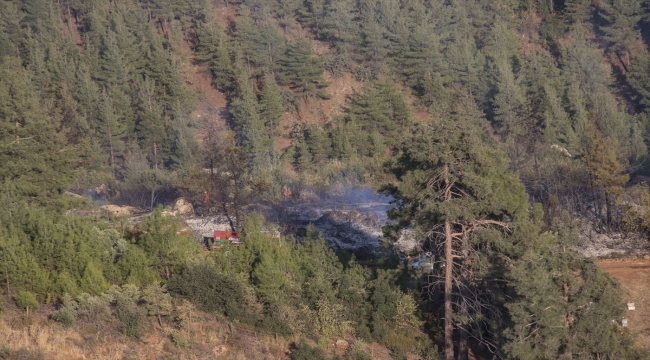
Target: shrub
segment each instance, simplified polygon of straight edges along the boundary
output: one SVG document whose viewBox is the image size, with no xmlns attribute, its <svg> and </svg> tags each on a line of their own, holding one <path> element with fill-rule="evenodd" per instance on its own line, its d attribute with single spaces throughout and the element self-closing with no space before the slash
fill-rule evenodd
<svg viewBox="0 0 650 360">
<path fill-rule="evenodd" d="M 75 310 L 69 307 L 64 307 L 54 312 L 51 316 L 53 320 L 60 322 L 65 326 L 68 327 L 74 324 L 77 314 Z"/>
<path fill-rule="evenodd" d="M 294 344 L 294 346 L 291 352 L 291 360 L 328 360 L 324 352 L 321 348 L 309 346 L 303 339 L 298 344 Z"/>
<path fill-rule="evenodd" d="M 17 305 L 24 310 L 30 309 L 37 310 L 40 308 L 39 304 L 36 298 L 35 294 L 27 291 L 21 291 L 16 295 L 14 297 Z"/>
<path fill-rule="evenodd" d="M 9 347 L 6 343 L 2 343 L 1 345 L 0 343 L 0 359 L 4 359 L 9 357 L 11 353 L 11 349 Z"/>
<path fill-rule="evenodd" d="M 143 326 L 144 316 L 143 312 L 135 306 L 131 305 L 132 306 L 125 306 L 119 307 L 117 312 L 117 316 L 121 324 L 120 328 L 123 334 L 132 339 L 141 339 L 144 334 Z"/>
<path fill-rule="evenodd" d="M 109 304 L 106 300 L 101 297 L 91 295 L 87 293 L 83 293 L 77 297 L 77 301 L 69 305 L 75 308 L 79 316 L 83 316 L 90 319 L 97 319 L 109 315 Z"/>
<path fill-rule="evenodd" d="M 197 264 L 189 266 L 180 276 L 176 276 L 172 278 L 168 286 L 169 290 L 185 297 L 194 303 L 200 309 L 207 312 L 217 312 L 225 314 L 229 318 L 251 323 L 256 319 L 247 312 L 246 303 L 246 294 L 243 284 L 234 276 L 222 274 L 214 265 L 206 263 Z"/>
<path fill-rule="evenodd" d="M 368 353 L 366 344 L 362 341 L 357 341 L 351 345 L 350 350 L 342 359 L 349 360 L 373 360 L 372 356 Z"/>
<path fill-rule="evenodd" d="M 173 331 L 171 334 L 171 338 L 173 343 L 178 347 L 184 348 L 187 347 L 187 340 L 184 334 L 180 331 Z"/>
<path fill-rule="evenodd" d="M 24 360 L 44 360 L 45 358 L 44 354 L 39 350 L 33 350 L 26 348 L 22 348 L 18 350 L 10 357 L 6 357 L 8 358 Z"/>
<path fill-rule="evenodd" d="M 438 349 L 437 345 L 429 344 L 422 347 L 418 350 L 418 354 L 419 354 L 422 360 L 440 360 L 443 358 L 442 357 Z"/>
</svg>

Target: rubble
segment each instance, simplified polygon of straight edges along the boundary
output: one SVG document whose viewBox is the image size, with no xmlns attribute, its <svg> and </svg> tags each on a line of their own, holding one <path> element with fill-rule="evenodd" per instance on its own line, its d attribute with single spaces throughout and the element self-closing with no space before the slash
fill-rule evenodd
<svg viewBox="0 0 650 360">
<path fill-rule="evenodd" d="M 575 248 L 576 251 L 587 257 L 623 256 L 630 257 L 642 257 L 650 253 L 650 242 L 646 237 L 641 234 L 637 233 L 604 232 L 598 232 L 591 222 L 583 220 L 580 226 L 580 241 Z"/>
<path fill-rule="evenodd" d="M 186 225 L 192 230 L 195 236 L 199 241 L 203 239 L 203 237 L 208 237 L 213 235 L 215 230 L 226 231 L 232 231 L 231 223 L 226 216 L 218 215 L 206 217 L 197 217 L 189 218 L 185 220 Z"/>
<path fill-rule="evenodd" d="M 329 211 L 313 223 L 317 230 L 322 233 L 324 238 L 335 251 L 341 250 L 345 250 L 359 254 L 371 254 L 376 252 L 381 245 L 382 230 L 380 224 L 373 219 L 370 215 L 365 215 L 355 211 Z"/>
</svg>

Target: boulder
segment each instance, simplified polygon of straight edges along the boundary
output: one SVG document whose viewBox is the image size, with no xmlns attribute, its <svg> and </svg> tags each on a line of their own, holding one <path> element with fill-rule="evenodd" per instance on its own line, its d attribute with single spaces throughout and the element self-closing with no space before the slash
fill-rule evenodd
<svg viewBox="0 0 650 360">
<path fill-rule="evenodd" d="M 101 205 L 100 208 L 109 212 L 116 216 L 133 216 L 135 212 L 136 208 L 129 206 L 107 205 Z"/>
<path fill-rule="evenodd" d="M 350 347 L 350 345 L 347 341 L 342 339 L 338 339 L 335 344 L 336 348 L 343 351 L 348 351 Z"/>
<path fill-rule="evenodd" d="M 185 199 L 181 197 L 174 201 L 172 208 L 172 210 L 176 215 L 185 216 L 192 216 L 195 214 L 193 206 L 190 202 Z"/>
</svg>

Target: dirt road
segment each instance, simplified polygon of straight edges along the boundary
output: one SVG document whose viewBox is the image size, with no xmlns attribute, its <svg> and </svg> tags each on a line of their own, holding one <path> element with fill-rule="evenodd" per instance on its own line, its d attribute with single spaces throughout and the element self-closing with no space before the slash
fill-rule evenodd
<svg viewBox="0 0 650 360">
<path fill-rule="evenodd" d="M 629 320 L 629 328 L 631 332 L 637 336 L 638 344 L 646 348 L 650 349 L 650 259 L 606 259 L 597 261 L 601 268 L 616 277 L 622 284 L 624 290 L 623 299 L 626 302 L 634 302 L 636 310 L 626 310 L 626 315 Z"/>
</svg>

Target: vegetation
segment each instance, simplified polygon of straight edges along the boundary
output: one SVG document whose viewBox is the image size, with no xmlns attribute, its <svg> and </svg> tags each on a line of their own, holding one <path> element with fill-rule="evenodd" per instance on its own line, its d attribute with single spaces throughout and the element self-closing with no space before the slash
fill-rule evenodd
<svg viewBox="0 0 650 360">
<path fill-rule="evenodd" d="M 617 283 L 574 250 L 578 242 L 576 218 L 587 219 L 598 232 L 650 232 L 650 195 L 646 186 L 627 186 L 632 176 L 646 173 L 650 113 L 648 8 L 643 1 L 487 1 L 359 0 L 108 1 L 9 0 L 0 2 L 0 280 L 2 303 L 22 309 L 20 321 L 28 327 L 40 311 L 68 330 L 82 324 L 113 324 L 125 338 L 140 342 L 154 326 L 168 330 L 169 341 L 178 349 L 193 346 L 192 326 L 199 314 L 211 314 L 223 322 L 290 339 L 292 359 L 368 359 L 367 343 L 377 342 L 389 349 L 394 358 L 467 359 L 470 348 L 492 357 L 518 359 L 639 359 L 649 356 L 635 347 L 629 334 L 610 323 L 623 315 Z M 397 200 L 384 233 L 387 245 L 368 268 L 347 253 L 334 253 L 312 226 L 303 237 L 268 238 L 265 219 L 244 210 L 256 201 L 298 198 L 305 188 L 369 182 Z M 191 200 L 202 213 L 223 213 L 242 234 L 243 245 L 205 252 L 161 206 L 180 194 Z M 145 208 L 152 212 L 135 223 L 101 213 L 89 199 L 72 195 L 98 187 L 104 199 Z M 198 118 L 191 113 L 214 92 L 222 94 L 227 104 L 215 118 Z M 433 268 L 425 277 L 402 260 L 431 253 Z M 408 229 L 418 244 L 408 255 L 391 246 Z M 45 356 L 38 350 L 1 345 L 0 356 Z M 187 74 L 207 77 L 213 89 L 198 89 Z M 339 353 L 326 344 L 344 337 L 353 344 Z"/>
</svg>

